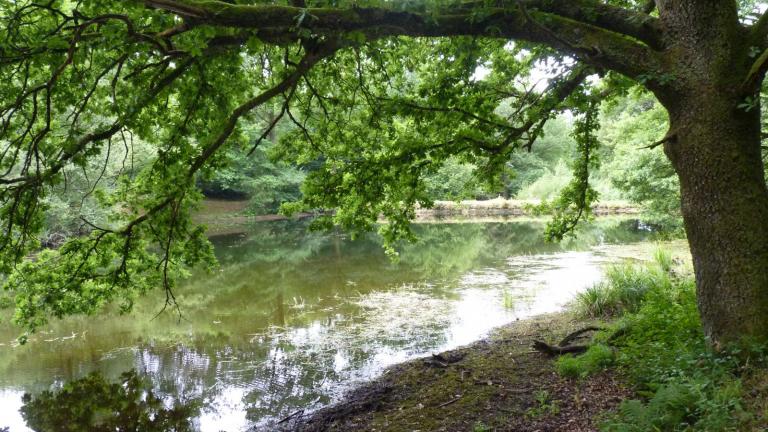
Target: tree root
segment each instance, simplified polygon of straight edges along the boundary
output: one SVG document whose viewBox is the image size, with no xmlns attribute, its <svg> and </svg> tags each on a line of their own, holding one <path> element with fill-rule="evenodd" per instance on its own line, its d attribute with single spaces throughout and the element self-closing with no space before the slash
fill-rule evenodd
<svg viewBox="0 0 768 432">
<path fill-rule="evenodd" d="M 556 356 L 570 353 L 575 354 L 583 353 L 588 349 L 588 345 L 568 345 L 573 341 L 582 337 L 585 333 L 603 330 L 603 328 L 593 326 L 589 326 L 570 333 L 562 339 L 558 345 L 552 345 L 540 340 L 534 340 L 533 347 L 536 350 L 551 356 Z"/>
<path fill-rule="evenodd" d="M 585 333 L 589 332 L 593 332 L 604 330 L 604 328 L 600 327 L 593 326 L 589 326 L 573 332 L 569 334 L 562 339 L 558 345 L 561 346 L 565 346 L 577 339 L 581 337 Z"/>
<path fill-rule="evenodd" d="M 533 344 L 533 348 L 548 355 L 552 356 L 556 356 L 569 353 L 575 353 L 573 354 L 581 353 L 585 352 L 589 347 L 585 345 L 574 345 L 563 347 L 554 345 L 550 345 L 542 341 L 535 340 Z"/>
</svg>

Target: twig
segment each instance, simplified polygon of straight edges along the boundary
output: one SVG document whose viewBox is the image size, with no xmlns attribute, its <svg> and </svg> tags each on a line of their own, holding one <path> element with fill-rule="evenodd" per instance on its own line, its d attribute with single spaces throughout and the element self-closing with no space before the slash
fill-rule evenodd
<svg viewBox="0 0 768 432">
<path fill-rule="evenodd" d="M 302 408 L 290 414 L 278 422 L 277 424 L 281 424 L 286 422 L 294 417 L 298 416 L 299 417 L 302 415 L 305 410 L 306 409 Z"/>
<path fill-rule="evenodd" d="M 441 408 L 452 404 L 456 402 L 461 399 L 461 395 L 458 396 L 454 398 L 437 406 L 437 408 Z"/>
<path fill-rule="evenodd" d="M 677 138 L 677 134 L 672 132 L 670 132 L 663 138 L 662 139 L 651 144 L 646 146 L 640 147 L 640 149 L 653 149 L 665 143 L 666 142 L 674 142 Z"/>
</svg>

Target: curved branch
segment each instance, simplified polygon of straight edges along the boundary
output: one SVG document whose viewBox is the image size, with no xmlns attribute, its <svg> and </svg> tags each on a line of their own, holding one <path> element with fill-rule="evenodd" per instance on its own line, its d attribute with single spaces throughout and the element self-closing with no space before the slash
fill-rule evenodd
<svg viewBox="0 0 768 432">
<path fill-rule="evenodd" d="M 656 1 L 654 0 L 649 0 L 643 5 L 642 9 L 643 13 L 647 14 L 651 14 L 656 8 Z"/>
<path fill-rule="evenodd" d="M 294 70 L 276 85 L 239 105 L 232 113 L 224 124 L 222 129 L 191 163 L 186 175 L 186 179 L 191 179 L 221 147 L 233 133 L 238 122 L 244 115 L 294 86 L 316 63 L 334 53 L 339 47 L 335 42 L 329 42 L 316 52 L 306 54 L 298 64 Z M 125 235 L 130 235 L 135 226 L 142 223 L 158 212 L 164 209 L 176 200 L 175 196 L 171 195 L 160 202 L 140 216 L 128 223 L 120 232 Z"/>
<path fill-rule="evenodd" d="M 201 2 L 186 0 L 142 0 L 146 6 L 167 11 L 197 22 L 215 26 L 255 29 L 269 39 L 299 39 L 296 24 L 298 17 L 303 17 L 301 27 L 319 35 L 336 35 L 357 32 L 369 40 L 392 36 L 435 37 L 450 36 L 477 36 L 516 39 L 545 44 L 578 56 L 593 65 L 614 70 L 629 76 L 636 76 L 646 72 L 657 72 L 663 69 L 653 48 L 660 45 L 661 30 L 655 18 L 640 13 L 606 5 L 592 0 L 580 0 L 573 2 L 534 0 L 524 0 L 509 7 L 489 7 L 469 9 L 462 5 L 442 10 L 432 15 L 377 8 L 301 8 L 290 6 L 232 4 L 216 0 Z M 516 4 L 523 4 L 530 13 L 524 14 Z"/>
<path fill-rule="evenodd" d="M 752 38 L 755 42 L 759 43 L 759 46 L 765 46 L 765 39 L 768 34 L 768 10 L 766 10 L 752 26 L 750 30 Z"/>
<path fill-rule="evenodd" d="M 741 90 L 743 94 L 748 95 L 752 94 L 758 91 L 768 69 L 768 48 L 766 48 L 754 62 L 751 67 L 747 75 L 741 85 Z"/>
</svg>

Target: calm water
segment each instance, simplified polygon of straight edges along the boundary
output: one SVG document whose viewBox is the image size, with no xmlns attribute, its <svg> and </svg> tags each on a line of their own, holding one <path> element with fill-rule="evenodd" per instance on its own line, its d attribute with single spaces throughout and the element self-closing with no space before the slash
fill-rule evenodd
<svg viewBox="0 0 768 432">
<path fill-rule="evenodd" d="M 386 258 L 375 235 L 353 241 L 341 234 L 307 233 L 302 222 L 269 222 L 253 225 L 247 232 L 213 238 L 222 267 L 213 274 L 196 274 L 176 291 L 184 319 L 168 312 L 153 320 L 162 303 L 160 291 L 138 304 L 132 316 L 106 315 L 58 321 L 20 347 L 14 342 L 18 329 L 0 325 L 0 427 L 9 426 L 11 431 L 28 431 L 19 412 L 23 392 L 39 393 L 98 370 L 111 380 L 130 369 L 138 371 L 167 404 L 197 402 L 193 427 L 205 431 L 261 429 L 301 408 L 315 409 L 337 400 L 346 388 L 379 374 L 385 367 L 408 359 L 470 343 L 497 326 L 516 319 L 562 308 L 576 293 L 600 279 L 600 265 L 620 258 L 636 256 L 647 231 L 638 230 L 632 221 L 607 219 L 586 227 L 578 239 L 550 245 L 542 242 L 542 224 L 535 222 L 428 224 L 416 226 L 421 243 L 402 246 L 398 263 Z"/>
</svg>

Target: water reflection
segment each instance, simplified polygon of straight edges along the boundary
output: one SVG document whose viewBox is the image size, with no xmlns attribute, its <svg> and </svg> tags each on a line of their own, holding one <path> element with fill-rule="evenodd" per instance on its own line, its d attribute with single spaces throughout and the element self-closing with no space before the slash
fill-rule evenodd
<svg viewBox="0 0 768 432">
<path fill-rule="evenodd" d="M 206 431 L 232 431 L 263 427 L 301 408 L 316 408 L 336 400 L 347 387 L 378 374 L 390 364 L 475 341 L 490 329 L 515 319 L 561 308 L 574 294 L 599 278 L 599 267 L 628 248 L 605 248 L 599 245 L 641 241 L 647 234 L 626 221 L 604 220 L 585 229 L 580 237 L 560 244 L 543 243 L 541 223 L 431 224 L 416 227 L 421 243 L 401 245 L 400 261 L 388 260 L 374 235 L 353 241 L 340 234 L 307 233 L 299 223 L 276 222 L 256 224 L 248 234 L 227 235 L 213 239 L 222 268 L 213 275 L 194 275 L 177 294 L 185 315 L 182 321 L 170 313 L 151 321 L 161 300 L 151 298 L 138 304 L 132 317 L 110 315 L 62 320 L 23 346 L 10 346 L 17 330 L 0 326 L 0 385 L 0 426 L 20 428 L 19 395 L 24 392 L 37 393 L 98 371 L 114 382 L 123 371 L 135 369 L 162 401 L 199 401 L 191 428 Z"/>
<path fill-rule="evenodd" d="M 110 383 L 99 373 L 92 373 L 83 378 L 72 381 L 55 391 L 45 391 L 33 397 L 26 393 L 22 398 L 23 406 L 19 409 L 24 419 L 29 427 L 37 431 L 76 431 L 109 432 L 122 430 L 141 431 L 173 431 L 184 432 L 196 429 L 193 421 L 197 416 L 199 409 L 199 401 L 181 401 L 159 397 L 150 384 L 138 376 L 134 370 L 122 373 L 118 382 Z"/>
</svg>

